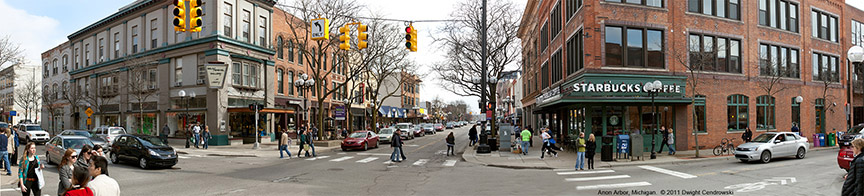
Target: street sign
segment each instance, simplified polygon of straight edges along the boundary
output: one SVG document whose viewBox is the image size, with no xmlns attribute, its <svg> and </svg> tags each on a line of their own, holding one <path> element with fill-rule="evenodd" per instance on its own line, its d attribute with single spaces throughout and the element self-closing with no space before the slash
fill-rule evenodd
<svg viewBox="0 0 864 196">
<path fill-rule="evenodd" d="M 92 123 L 92 122 L 91 118 L 87 118 L 86 123 L 87 125 L 91 125 Z"/>
<path fill-rule="evenodd" d="M 17 116 L 17 111 L 13 111 L 15 110 L 9 112 L 11 113 L 8 115 L 13 116 Z"/>
<path fill-rule="evenodd" d="M 85 113 L 88 117 L 92 116 L 93 112 L 94 113 L 92 109 L 88 107 L 85 112 Z"/>
<path fill-rule="evenodd" d="M 205 62 L 206 74 L 210 89 L 211 88 L 216 89 L 221 88 L 224 84 L 224 80 L 226 76 L 227 69 L 228 67 L 226 63 L 222 62 L 210 62 L 206 63 Z"/>
<path fill-rule="evenodd" d="M 309 31 L 311 35 L 311 39 L 314 40 L 324 40 L 329 39 L 329 20 L 325 18 L 320 18 L 316 19 L 312 19 L 310 22 L 310 29 Z"/>
</svg>

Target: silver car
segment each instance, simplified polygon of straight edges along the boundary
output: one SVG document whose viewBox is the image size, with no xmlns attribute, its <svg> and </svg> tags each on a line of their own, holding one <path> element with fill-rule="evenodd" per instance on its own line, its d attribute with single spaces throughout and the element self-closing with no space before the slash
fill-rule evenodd
<svg viewBox="0 0 864 196">
<path fill-rule="evenodd" d="M 81 136 L 77 136 L 59 135 L 61 136 L 56 136 L 50 140 L 45 144 L 46 154 L 49 163 L 59 163 L 61 162 L 66 150 L 71 148 L 75 150 L 76 154 L 80 154 L 81 148 L 85 145 L 94 146 L 94 145 L 89 138 Z"/>
<path fill-rule="evenodd" d="M 121 135 L 126 134 L 127 134 L 126 130 L 122 127 L 118 127 L 100 126 L 102 127 L 97 127 L 92 130 L 91 134 L 104 138 L 108 144 L 109 145 L 111 145 L 116 138 Z"/>
<path fill-rule="evenodd" d="M 103 149 L 103 151 L 109 151 L 109 147 L 110 147 L 107 142 L 104 138 L 93 135 L 89 132 L 85 130 L 65 130 L 59 134 L 57 135 L 62 136 L 75 136 L 75 135 L 89 138 L 95 145 L 100 145 Z"/>
<path fill-rule="evenodd" d="M 777 157 L 794 156 L 799 159 L 803 159 L 806 153 L 809 149 L 809 144 L 806 137 L 802 137 L 792 132 L 773 132 L 769 133 L 764 133 L 756 137 L 749 142 L 739 145 L 735 150 L 735 157 L 743 162 L 746 162 L 754 160 L 759 160 L 764 163 L 770 162 L 773 157 Z"/>
<path fill-rule="evenodd" d="M 395 129 L 391 128 L 383 128 L 379 130 L 377 135 L 379 136 L 379 141 L 382 143 L 391 143 L 393 134 L 395 131 Z"/>
</svg>

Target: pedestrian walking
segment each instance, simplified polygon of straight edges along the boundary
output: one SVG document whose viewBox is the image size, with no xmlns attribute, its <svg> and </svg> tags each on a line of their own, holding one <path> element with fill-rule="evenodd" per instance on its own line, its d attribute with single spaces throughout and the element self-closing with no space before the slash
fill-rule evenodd
<svg viewBox="0 0 864 196">
<path fill-rule="evenodd" d="M 192 129 L 194 141 L 194 144 L 195 148 L 199 148 L 201 130 L 200 123 L 196 121 L 195 125 L 193 125 Z"/>
<path fill-rule="evenodd" d="M 90 161 L 90 166 L 89 168 L 90 174 L 93 178 L 87 185 L 93 192 L 95 196 L 120 196 L 120 189 L 119 185 L 115 179 L 109 177 L 108 170 L 108 161 L 104 157 L 94 156 Z"/>
<path fill-rule="evenodd" d="M 577 159 L 576 163 L 575 168 L 579 170 L 584 170 L 584 166 L 586 147 L 586 142 L 584 138 L 585 137 L 584 132 L 580 132 L 579 136 L 577 139 Z"/>
<path fill-rule="evenodd" d="M 533 138 L 534 137 L 529 137 L 529 147 L 533 147 Z M 534 131 L 532 127 L 530 125 L 527 130 L 528 130 L 531 135 L 532 136 L 533 136 Z"/>
<path fill-rule="evenodd" d="M 546 129 L 542 131 L 541 137 L 543 142 L 543 146 L 541 148 L 541 155 L 540 159 L 542 160 L 547 153 L 554 154 L 554 157 L 557 157 L 558 153 L 559 152 L 554 151 L 552 147 L 552 141 L 554 141 L 554 140 L 549 133 L 549 131 L 550 130 Z"/>
<path fill-rule="evenodd" d="M 14 148 L 10 154 L 12 154 L 10 158 L 10 163 L 11 161 L 12 166 L 19 166 L 18 161 L 19 163 L 18 158 L 21 154 L 19 153 L 19 149 L 20 145 L 19 136 L 17 132 L 17 128 L 12 128 L 11 133 L 11 137 L 14 142 L 13 147 Z"/>
<path fill-rule="evenodd" d="M 666 125 L 662 125 L 660 131 L 661 131 L 662 139 L 660 148 L 658 152 L 656 153 L 662 153 L 663 147 L 667 145 L 666 144 L 668 141 L 669 132 L 667 130 L 665 126 Z"/>
<path fill-rule="evenodd" d="M 311 150 L 312 157 L 317 157 L 317 155 L 315 152 L 314 140 L 308 139 L 311 138 L 317 138 L 317 136 L 311 134 L 317 134 L 317 132 L 315 131 L 310 131 L 309 135 L 307 137 L 307 141 L 308 145 L 307 154 L 309 150 L 310 152 Z M 312 128 L 316 130 L 318 130 L 314 128 L 314 127 Z M 308 157 L 308 154 L 307 155 Z"/>
<path fill-rule="evenodd" d="M 168 144 L 168 142 L 167 138 L 171 131 L 169 125 L 166 123 L 163 127 L 161 131 L 160 138 L 162 139 L 163 143 Z"/>
<path fill-rule="evenodd" d="M 71 173 L 72 173 L 71 178 L 71 183 L 68 191 L 65 191 L 64 194 L 59 195 L 66 196 L 94 196 L 94 192 L 88 186 L 90 179 L 90 173 L 88 168 L 74 168 Z"/>
<path fill-rule="evenodd" d="M 288 152 L 288 146 L 289 142 L 287 131 L 282 131 L 280 137 L 279 144 L 279 148 L 280 158 L 284 158 L 283 153 L 283 151 L 288 154 L 288 159 L 292 158 L 291 157 L 291 154 L 289 150 Z"/>
<path fill-rule="evenodd" d="M 9 139 L 5 129 L 0 129 L 0 161 L 2 161 L 2 163 L 7 172 L 6 174 L 7 176 L 11 176 L 11 164 L 9 158 Z"/>
<path fill-rule="evenodd" d="M 17 141 L 17 137 L 12 133 L 12 130 L 8 129 L 4 129 L 7 131 L 6 136 L 8 137 L 7 142 L 7 158 L 10 160 L 6 162 L 10 162 L 11 166 L 16 166 L 16 160 L 15 158 L 17 154 L 16 153 L 17 145 L 16 147 Z"/>
<path fill-rule="evenodd" d="M 531 133 L 528 129 L 524 129 L 520 134 L 522 143 L 522 151 L 523 155 L 527 155 L 528 153 L 528 149 L 529 147 L 532 134 Z"/>
<path fill-rule="evenodd" d="M 453 134 L 453 132 L 450 132 L 446 139 L 447 151 L 447 156 L 452 155 L 456 156 L 455 155 L 454 148 L 455 142 L 455 138 Z"/>
<path fill-rule="evenodd" d="M 81 167 L 88 168 L 89 166 L 89 161 L 92 155 L 91 150 L 92 152 L 92 147 L 88 145 L 84 145 L 80 151 L 76 161 L 73 166 L 76 167 Z"/>
<path fill-rule="evenodd" d="M 855 157 L 850 163 L 850 168 L 847 173 L 844 177 L 844 182 L 842 186 L 841 193 L 842 196 L 859 196 L 864 195 L 864 158 L 862 158 L 862 149 L 864 149 L 864 139 L 860 138 L 856 138 L 851 142 L 852 150 Z"/>
<path fill-rule="evenodd" d="M 800 135 L 800 130 L 797 124 L 795 123 L 794 122 L 791 129 L 791 133 L 792 132 L 796 134 Z"/>
<path fill-rule="evenodd" d="M 473 125 L 471 129 L 469 130 L 469 134 L 468 132 L 470 143 L 469 141 L 469 146 L 473 146 L 476 145 L 478 139 L 478 135 L 477 128 L 476 130 L 477 125 Z"/>
<path fill-rule="evenodd" d="M 73 164 L 77 156 L 76 151 L 70 148 L 66 150 L 62 159 L 60 165 L 58 165 L 59 175 L 58 191 L 58 195 L 64 195 L 66 191 L 72 188 L 73 182 L 72 183 L 73 173 L 73 168 L 74 170 Z"/>
<path fill-rule="evenodd" d="M 752 132 L 749 127 L 746 127 L 744 132 L 741 137 L 744 143 L 750 142 L 752 138 Z"/>
<path fill-rule="evenodd" d="M 201 138 L 203 145 L 204 149 L 208 149 L 210 139 L 212 139 L 212 136 L 210 131 L 209 130 L 209 126 L 205 125 L 204 128 L 204 130 L 202 134 L 202 140 Z"/>
<path fill-rule="evenodd" d="M 670 128 L 668 131 L 670 133 L 668 133 L 666 141 L 668 141 L 663 145 L 667 145 L 667 146 L 669 149 L 669 155 L 674 155 L 676 152 L 675 148 L 673 147 L 674 141 L 675 143 L 674 136 L 675 138 L 673 129 Z"/>
<path fill-rule="evenodd" d="M 299 132 L 298 136 L 299 140 L 299 149 L 297 154 L 299 159 L 301 154 L 307 145 L 307 141 L 308 139 L 306 133 L 306 131 L 297 131 Z M 307 157 L 309 156 L 308 151 L 307 152 L 305 155 Z"/>
<path fill-rule="evenodd" d="M 22 167 L 19 167 L 18 176 L 19 187 L 21 191 L 23 196 L 29 196 L 31 193 L 35 196 L 41 196 L 40 177 L 37 172 L 41 174 L 41 169 L 44 169 L 44 166 L 36 155 L 36 150 L 35 143 L 30 142 L 24 146 L 24 155 L 21 160 L 19 164 Z"/>
<path fill-rule="evenodd" d="M 390 158 L 392 162 L 403 162 L 401 161 L 405 159 L 400 159 L 402 155 L 401 150 L 401 148 L 403 144 L 401 138 L 401 130 L 397 129 L 395 132 L 391 142 L 391 146 L 393 149 L 393 151 Z"/>
<path fill-rule="evenodd" d="M 314 125 L 313 125 L 310 130 L 311 130 L 311 136 L 313 136 L 309 138 L 312 138 L 312 140 L 318 140 L 318 130 L 316 126 Z"/>
<path fill-rule="evenodd" d="M 596 141 L 595 136 L 592 132 L 592 134 L 589 134 L 588 140 L 586 143 L 586 151 L 585 156 L 587 159 L 587 165 L 589 170 L 594 168 L 594 157 L 596 153 Z"/>
</svg>

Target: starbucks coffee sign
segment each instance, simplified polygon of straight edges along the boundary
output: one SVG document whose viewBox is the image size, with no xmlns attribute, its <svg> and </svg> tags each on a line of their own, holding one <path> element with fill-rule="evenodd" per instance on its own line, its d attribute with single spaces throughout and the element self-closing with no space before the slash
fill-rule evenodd
<svg viewBox="0 0 864 196">
<path fill-rule="evenodd" d="M 588 83 L 577 83 L 572 85 L 574 93 L 592 93 L 596 92 L 607 93 L 628 93 L 649 92 L 645 88 L 646 83 L 628 84 L 623 82 L 619 84 L 615 83 L 600 83 L 596 84 Z M 674 84 L 663 84 L 659 90 L 654 90 L 662 93 L 681 93 L 682 86 Z"/>
<path fill-rule="evenodd" d="M 656 90 L 650 92 L 657 92 L 659 97 L 684 97 L 686 89 L 686 76 L 670 76 L 623 74 L 587 73 L 580 77 L 576 78 L 560 86 L 561 96 L 572 97 L 647 97 L 649 92 L 645 87 L 647 83 L 658 81 L 662 82 L 662 87 Z"/>
</svg>

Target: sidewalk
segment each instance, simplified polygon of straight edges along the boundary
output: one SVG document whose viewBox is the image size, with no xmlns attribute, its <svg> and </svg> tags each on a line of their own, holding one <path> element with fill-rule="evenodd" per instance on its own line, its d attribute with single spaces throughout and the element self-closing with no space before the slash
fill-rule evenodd
<svg viewBox="0 0 864 196">
<path fill-rule="evenodd" d="M 552 157 L 548 156 L 541 160 L 540 157 L 541 143 L 539 139 L 535 137 L 535 146 L 530 148 L 527 155 L 517 154 L 510 152 L 509 148 L 502 148 L 497 151 L 484 154 L 478 154 L 475 147 L 466 147 L 462 155 L 463 159 L 467 162 L 479 164 L 487 166 L 518 169 L 573 169 L 577 159 L 575 151 L 559 151 L 558 157 Z M 600 152 L 597 152 L 594 158 L 595 168 L 640 165 L 651 165 L 673 163 L 694 162 L 712 160 L 735 160 L 734 155 L 714 156 L 710 149 L 700 149 L 700 158 L 695 158 L 695 150 L 683 151 L 677 151 L 675 155 L 668 155 L 668 149 L 664 149 L 663 153 L 656 153 L 656 159 L 650 159 L 650 151 L 644 153 L 643 160 L 616 159 L 616 161 L 606 162 L 600 160 Z M 811 147 L 809 151 L 816 151 L 838 149 L 838 145 L 831 147 Z M 587 162 L 585 166 L 587 169 Z M 615 157 L 613 152 L 613 158 Z"/>
<path fill-rule="evenodd" d="M 257 157 L 278 159 L 279 157 L 278 145 L 274 144 L 260 144 L 260 148 L 256 150 L 252 148 L 254 144 L 248 144 L 229 146 L 209 146 L 208 149 L 199 148 L 195 148 L 194 145 L 190 145 L 190 148 L 185 148 L 185 140 L 180 138 L 169 138 L 169 145 L 173 147 L 180 156 L 189 155 L 223 156 L 226 157 Z M 340 148 L 339 146 L 327 147 L 319 146 L 315 146 L 315 150 L 316 154 L 320 154 L 322 152 L 330 152 Z M 297 140 L 294 140 L 294 144 L 289 145 L 289 152 L 291 152 L 293 156 L 297 156 L 297 151 L 300 147 L 296 144 Z"/>
</svg>

